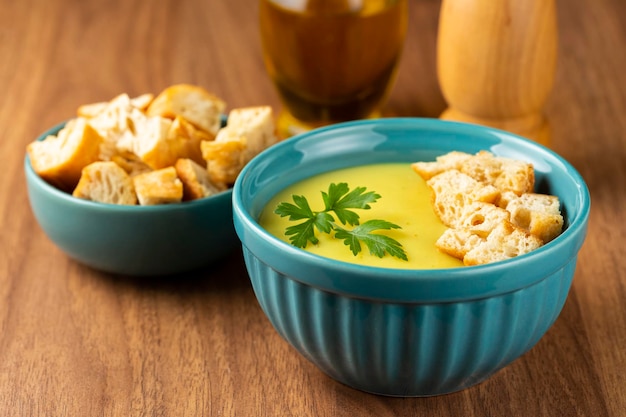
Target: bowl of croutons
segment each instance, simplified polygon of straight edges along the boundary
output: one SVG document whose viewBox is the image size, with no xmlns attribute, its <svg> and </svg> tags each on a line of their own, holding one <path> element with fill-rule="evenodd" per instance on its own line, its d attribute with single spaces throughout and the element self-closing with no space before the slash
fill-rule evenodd
<svg viewBox="0 0 626 417">
<path fill-rule="evenodd" d="M 276 330 L 300 355 L 337 381 L 362 391 L 389 396 L 432 396 L 459 391 L 481 383 L 534 347 L 557 319 L 566 300 L 575 273 L 577 256 L 587 233 L 591 197 L 583 179 L 570 163 L 548 148 L 506 132 L 480 126 L 432 119 L 391 118 L 344 123 L 311 131 L 283 141 L 252 159 L 238 176 L 233 189 L 234 226 L 242 245 L 248 273 L 260 306 Z"/>
<path fill-rule="evenodd" d="M 29 199 L 34 216 L 47 236 L 70 257 L 93 268 L 112 273 L 141 276 L 175 274 L 202 267 L 223 257 L 238 245 L 232 222 L 232 185 L 244 165 L 254 156 L 277 141 L 272 110 L 269 106 L 237 108 L 225 113 L 226 103 L 200 86 L 178 83 L 165 89 L 157 95 L 145 94 L 135 97 L 121 94 L 109 101 L 83 105 L 78 108 L 76 116 L 46 131 L 26 147 L 25 170 Z"/>
</svg>

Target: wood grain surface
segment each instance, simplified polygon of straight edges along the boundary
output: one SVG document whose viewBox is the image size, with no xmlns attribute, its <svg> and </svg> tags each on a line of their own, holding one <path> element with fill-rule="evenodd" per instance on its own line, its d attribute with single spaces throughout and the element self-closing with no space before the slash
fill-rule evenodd
<svg viewBox="0 0 626 417">
<path fill-rule="evenodd" d="M 626 216 L 626 3 L 622 0 L 558 0 L 559 52 L 556 81 L 546 109 L 553 131 L 552 148 L 572 163 L 588 182 L 592 199 L 589 234 L 580 256 L 571 293 L 559 318 L 542 340 L 528 353 L 484 383 L 465 391 L 433 398 L 386 398 L 358 392 L 331 380 L 305 361 L 278 336 L 258 306 L 238 250 L 209 268 L 180 276 L 137 279 L 100 273 L 68 259 L 42 232 L 30 211 L 23 172 L 25 146 L 48 127 L 74 115 L 77 105 L 109 99 L 122 92 L 133 94 L 158 91 L 179 81 L 199 84 L 225 99 L 229 107 L 268 104 L 280 109 L 280 103 L 264 69 L 258 33 L 256 0 L 0 0 L 0 275 L 0 416 L 8 416 L 493 416 L 626 416 Z M 396 83 L 388 102 L 387 115 L 437 117 L 446 107 L 436 77 L 436 38 L 439 0 L 411 0 L 409 33 Z"/>
</svg>

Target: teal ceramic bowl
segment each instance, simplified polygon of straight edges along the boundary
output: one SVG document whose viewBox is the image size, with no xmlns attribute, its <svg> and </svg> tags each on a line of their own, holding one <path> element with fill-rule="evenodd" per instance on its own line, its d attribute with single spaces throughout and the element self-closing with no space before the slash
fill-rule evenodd
<svg viewBox="0 0 626 417">
<path fill-rule="evenodd" d="M 258 302 L 278 333 L 303 356 L 332 378 L 356 389 L 388 396 L 428 396 L 454 392 L 480 383 L 531 349 L 557 319 L 570 289 L 578 254 L 586 235 L 590 205 L 588 190 L 582 178 L 569 163 L 545 147 L 505 132 L 474 125 L 428 119 L 403 118 L 350 122 L 316 130 L 289 139 L 262 153 L 247 165 L 234 185 L 233 204 L 235 229 L 242 244 L 247 268 Z M 325 171 L 369 163 L 427 161 L 453 150 L 474 153 L 481 150 L 534 163 L 538 192 L 555 194 L 560 198 L 566 223 L 564 232 L 557 238 L 530 254 L 488 265 L 449 269 L 423 270 L 388 269 L 356 265 L 324 258 L 294 247 L 270 235 L 256 220 L 272 196 L 290 184 Z"/>
<path fill-rule="evenodd" d="M 24 166 L 30 204 L 35 217 L 45 234 L 68 256 L 81 263 L 105 272 L 137 276 L 165 275 L 184 272 L 205 266 L 225 256 L 239 245 L 232 222 L 232 189 L 201 200 L 158 206 L 122 206 L 98 203 L 79 199 L 52 186 L 40 178 L 34 171 L 26 155 Z M 51 134 L 55 134 L 62 128 L 62 124 L 41 134 L 39 141 Z"/>
</svg>

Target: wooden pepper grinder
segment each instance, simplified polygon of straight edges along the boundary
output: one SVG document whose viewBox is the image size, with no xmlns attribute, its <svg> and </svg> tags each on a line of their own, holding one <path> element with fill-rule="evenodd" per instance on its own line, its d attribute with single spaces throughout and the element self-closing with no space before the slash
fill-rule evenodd
<svg viewBox="0 0 626 417">
<path fill-rule="evenodd" d="M 534 140 L 545 145 L 550 143 L 551 130 L 542 110 L 553 86 L 558 50 L 558 33 L 555 0 L 442 0 L 439 22 L 437 53 L 438 76 L 441 88 L 449 107 L 441 116 L 442 119 L 462 121 L 490 126 L 509 131 Z"/>
</svg>

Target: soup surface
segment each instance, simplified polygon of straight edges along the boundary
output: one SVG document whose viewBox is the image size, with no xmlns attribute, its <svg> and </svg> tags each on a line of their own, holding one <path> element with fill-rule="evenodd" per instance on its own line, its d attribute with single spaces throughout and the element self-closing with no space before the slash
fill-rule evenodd
<svg viewBox="0 0 626 417">
<path fill-rule="evenodd" d="M 357 187 L 366 187 L 368 191 L 374 191 L 382 197 L 372 204 L 369 210 L 354 210 L 359 214 L 361 223 L 373 219 L 385 220 L 397 224 L 401 229 L 376 231 L 390 237 L 401 243 L 408 256 L 408 262 L 388 255 L 381 258 L 371 255 L 367 247 L 362 244 L 362 251 L 355 256 L 341 239 L 334 239 L 331 235 L 315 232 L 320 242 L 315 245 L 308 243 L 306 250 L 319 255 L 347 262 L 379 267 L 414 269 L 425 269 L 458 267 L 463 265 L 461 261 L 439 251 L 435 246 L 435 242 L 446 228 L 433 211 L 430 203 L 431 193 L 424 180 L 412 170 L 409 163 L 387 163 L 347 168 L 318 175 L 292 185 L 278 193 L 266 206 L 259 220 L 261 225 L 272 234 L 289 243 L 289 238 L 285 234 L 285 229 L 302 221 L 289 221 L 288 217 L 281 217 L 273 212 L 280 202 L 293 203 L 292 195 L 300 195 L 305 196 L 312 210 L 319 211 L 324 208 L 321 192 L 327 192 L 331 183 L 347 183 L 351 190 Z"/>
</svg>

